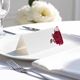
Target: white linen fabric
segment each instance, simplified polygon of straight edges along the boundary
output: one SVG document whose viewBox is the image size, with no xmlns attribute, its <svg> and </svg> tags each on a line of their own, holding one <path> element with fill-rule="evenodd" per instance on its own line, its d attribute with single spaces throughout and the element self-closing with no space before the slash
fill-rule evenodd
<svg viewBox="0 0 80 80">
<path fill-rule="evenodd" d="M 15 33 L 16 34 L 24 34 L 27 33 L 25 34 L 36 32 L 34 31 L 30 31 L 22 27 L 23 26 L 31 27 L 36 28 L 42 30 L 53 27 L 58 26 L 59 26 L 60 31 L 63 33 L 72 34 L 76 35 L 80 35 L 80 21 L 63 21 L 61 22 L 53 22 L 41 23 L 29 24 L 21 25 L 17 25 L 9 27 L 4 28 L 4 30 Z M 76 25 L 77 25 L 77 26 L 76 27 Z"/>
<path fill-rule="evenodd" d="M 48 57 L 40 59 L 41 60 L 37 60 L 32 63 L 33 66 L 38 68 L 44 70 L 48 71 L 52 73 L 56 73 L 64 75 L 75 79 L 79 79 L 80 80 L 80 46 L 75 48 L 59 53 L 58 53 Z"/>
<path fill-rule="evenodd" d="M 39 69 L 39 73 L 43 73 L 41 72 L 45 73 L 46 76 L 46 72 L 47 71 L 48 73 L 49 75 L 47 76 L 51 76 L 52 74 L 52 80 L 74 80 L 70 78 L 65 76 L 58 75 L 54 73 L 51 73 L 50 75 L 51 70 L 53 72 L 56 68 L 60 70 L 61 68 L 62 70 L 60 71 L 65 72 L 66 72 L 65 75 L 68 74 L 66 75 L 74 78 L 75 76 L 76 80 L 78 78 L 80 80 L 80 67 L 79 69 L 80 65 L 80 53 L 79 55 L 80 51 L 80 47 L 76 48 L 73 50 L 63 52 L 58 54 L 52 55 L 52 58 L 51 56 L 43 59 L 38 60 L 32 63 L 35 67 L 41 67 L 39 68 L 40 69 L 36 68 L 38 72 Z M 46 28 L 49 28 L 53 26 L 57 26 L 55 25 L 59 26 L 60 29 L 62 33 L 72 34 L 79 35 L 80 35 L 80 21 L 62 21 L 64 22 L 56 23 L 46 23 L 45 25 L 41 24 L 37 25 L 39 24 L 32 24 L 28 25 L 26 24 L 25 26 L 38 28 L 42 30 Z M 5 65 L 1 63 L 2 62 L 4 61 L 5 63 L 6 60 L 11 59 L 11 58 L 0 55 L 0 75 L 0 80 L 40 80 L 37 78 L 35 78 L 26 74 L 20 73 L 10 69 L 6 65 L 4 66 Z M 33 33 L 31 32 L 33 31 L 29 31 L 27 30 L 22 28 L 23 25 L 16 25 L 18 26 L 13 26 L 6 28 L 3 29 L 17 34 Z M 27 61 L 23 61 L 15 59 L 15 61 L 19 62 L 22 66 L 26 65 L 27 66 L 31 66 L 30 60 L 29 62 Z M 51 65 L 60 65 L 60 67 L 56 67 L 53 69 L 54 66 Z M 63 61 L 62 66 L 60 64 L 61 61 Z M 52 67 L 49 66 L 48 68 L 48 64 L 52 66 Z M 46 71 L 43 70 L 43 69 L 47 70 Z M 53 60 L 56 59 L 55 61 Z M 66 61 L 66 65 L 65 63 Z"/>
</svg>

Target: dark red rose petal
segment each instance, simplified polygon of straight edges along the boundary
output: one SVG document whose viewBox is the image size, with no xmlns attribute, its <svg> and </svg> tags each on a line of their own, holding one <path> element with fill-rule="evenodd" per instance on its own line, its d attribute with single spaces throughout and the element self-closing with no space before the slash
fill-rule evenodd
<svg viewBox="0 0 80 80">
<path fill-rule="evenodd" d="M 53 33 L 52 36 L 55 41 L 55 43 L 60 45 L 63 44 L 63 41 L 60 30 L 59 30 L 58 26 L 57 26 L 54 31 L 54 35 Z"/>
</svg>

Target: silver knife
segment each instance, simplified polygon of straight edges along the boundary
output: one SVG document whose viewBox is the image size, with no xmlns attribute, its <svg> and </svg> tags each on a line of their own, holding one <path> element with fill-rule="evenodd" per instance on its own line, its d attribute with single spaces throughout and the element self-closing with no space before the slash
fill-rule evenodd
<svg viewBox="0 0 80 80">
<path fill-rule="evenodd" d="M 3 30 L 3 32 L 14 35 L 15 35 L 17 34 L 9 31 Z"/>
<path fill-rule="evenodd" d="M 29 27 L 25 26 L 21 26 L 24 28 L 31 31 L 39 31 L 40 29 Z"/>
</svg>

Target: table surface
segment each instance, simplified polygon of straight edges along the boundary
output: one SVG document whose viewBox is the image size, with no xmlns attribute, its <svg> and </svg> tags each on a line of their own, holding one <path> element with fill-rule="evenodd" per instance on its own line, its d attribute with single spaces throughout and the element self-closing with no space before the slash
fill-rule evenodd
<svg viewBox="0 0 80 80">
<path fill-rule="evenodd" d="M 11 59 L 11 58 L 3 56 L 4 55 L 0 55 L 0 79 L 3 80 L 15 80 L 13 79 L 18 80 L 16 79 L 23 80 L 28 80 L 26 79 L 30 80 L 34 79 L 32 80 L 40 80 L 40 79 L 27 74 L 19 73 L 14 71 L 8 68 L 10 67 L 6 64 L 6 60 L 7 60 Z M 61 31 L 61 32 L 70 34 L 79 35 L 80 35 L 80 28 L 79 30 L 80 26 L 79 23 L 80 25 L 80 21 L 65 21 L 63 22 L 59 23 L 61 22 L 57 23 L 50 23 L 51 25 L 56 26 L 56 25 L 59 26 L 59 27 Z M 29 68 L 27 67 L 31 67 L 31 65 L 32 61 L 23 60 L 13 59 L 13 60 L 19 64 L 19 65 Z M 73 79 L 63 76 L 55 74 L 51 75 L 53 76 L 53 79 L 62 80 L 73 80 Z M 16 29 L 22 26 L 22 25 L 19 26 L 15 26 L 4 28 L 4 30 L 11 30 L 15 28 L 16 27 Z M 6 67 L 5 69 L 4 67 L 5 65 Z M 1 66 L 2 64 L 3 66 L 3 67 Z M 44 29 L 46 28 L 41 28 Z M 21 32 L 20 34 L 22 34 Z"/>
</svg>

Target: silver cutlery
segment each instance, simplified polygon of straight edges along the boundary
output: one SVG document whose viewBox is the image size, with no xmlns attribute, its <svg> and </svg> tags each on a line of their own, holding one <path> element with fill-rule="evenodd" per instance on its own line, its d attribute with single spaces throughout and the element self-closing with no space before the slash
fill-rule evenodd
<svg viewBox="0 0 80 80">
<path fill-rule="evenodd" d="M 48 80 L 48 79 L 44 77 L 44 76 L 39 73 L 37 73 L 37 72 L 30 69 L 26 69 L 19 65 L 15 62 L 12 60 L 8 60 L 6 61 L 13 69 L 13 70 L 24 73 L 27 73 L 28 71 L 34 73 L 38 75 L 40 79 L 41 78 L 43 80 Z"/>
<path fill-rule="evenodd" d="M 3 30 L 3 32 L 14 35 L 15 35 L 17 34 L 9 31 Z"/>
<path fill-rule="evenodd" d="M 29 27 L 25 26 L 21 26 L 24 28 L 31 31 L 39 31 L 41 29 Z"/>
</svg>

